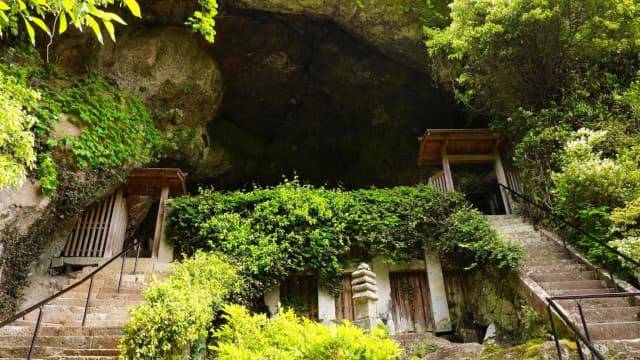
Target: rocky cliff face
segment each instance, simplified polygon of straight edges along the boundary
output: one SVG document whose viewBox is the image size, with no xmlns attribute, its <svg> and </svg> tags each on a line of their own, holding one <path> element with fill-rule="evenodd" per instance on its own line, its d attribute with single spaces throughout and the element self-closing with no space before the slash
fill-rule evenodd
<svg viewBox="0 0 640 360">
<path fill-rule="evenodd" d="M 156 124 L 171 141 L 157 165 L 179 167 L 190 173 L 189 178 L 195 184 L 231 188 L 257 181 L 266 184 L 279 182 L 283 174 L 290 176 L 295 172 L 303 179 L 318 184 L 355 186 L 410 184 L 420 180 L 415 162 L 417 139 L 426 128 L 451 127 L 463 119 L 450 95 L 435 87 L 429 76 L 422 36 L 422 23 L 439 19 L 418 0 L 369 0 L 363 8 L 354 0 L 329 0 L 270 1 L 232 0 L 221 2 L 221 13 L 217 20 L 217 40 L 212 46 L 182 25 L 197 6 L 194 0 L 144 0 L 142 21 L 127 17 L 128 26 L 119 28 L 118 41 L 100 46 L 90 34 L 70 31 L 58 39 L 50 51 L 56 65 L 74 72 L 94 72 L 140 97 L 153 113 Z M 5 237 L 5 251 L 14 251 L 26 242 L 41 250 L 49 243 L 45 257 L 54 254 L 64 243 L 64 231 L 82 209 L 109 193 L 123 181 L 127 170 L 123 169 L 112 176 L 90 171 L 64 172 L 68 187 L 62 186 L 58 197 L 50 201 L 41 195 L 37 183 L 29 183 L 20 191 L 0 194 L 0 231 Z M 42 255 L 24 250 L 15 270 Z M 42 258 L 40 263 L 46 265 L 49 260 Z"/>
<path fill-rule="evenodd" d="M 325 20 L 331 21 L 353 36 L 369 44 L 390 58 L 424 72 L 427 70 L 427 59 L 423 42 L 423 33 L 422 26 L 425 22 L 431 25 L 438 25 L 441 21 L 433 12 L 446 12 L 447 1 L 434 1 L 430 3 L 438 4 L 427 9 L 424 1 L 402 0 L 367 0 L 359 3 L 355 0 L 231 0 L 229 4 L 236 7 L 273 13 L 302 16 L 306 18 Z"/>
<path fill-rule="evenodd" d="M 301 177 L 320 184 L 341 182 L 347 186 L 388 185 L 418 182 L 418 174 L 415 162 L 418 136 L 428 127 L 452 127 L 459 116 L 452 100 L 433 86 L 432 81 L 423 74 L 392 59 L 329 22 L 274 14 L 238 11 L 218 21 L 218 39 L 212 50 L 220 63 L 225 85 L 225 94 L 220 111 L 209 127 L 212 145 L 221 145 L 231 156 L 232 169 L 212 182 L 224 186 L 257 180 L 268 183 L 280 180 L 281 174 L 290 174 L 294 168 Z"/>
<path fill-rule="evenodd" d="M 192 1 L 147 1 L 144 21 L 124 28 L 117 43 L 93 48 L 77 38 L 63 39 L 56 50 L 63 65 L 84 68 L 88 62 L 78 64 L 78 59 L 86 59 L 119 85 L 141 96 L 154 112 L 158 124 L 176 143 L 161 161 L 163 165 L 180 167 L 189 172 L 192 182 L 233 188 L 255 181 L 266 184 L 278 182 L 283 174 L 290 176 L 295 172 L 302 178 L 318 184 L 356 186 L 410 184 L 420 180 L 415 163 L 416 139 L 427 128 L 452 127 L 462 119 L 450 95 L 435 87 L 429 76 L 422 36 L 422 23 L 440 21 L 436 15 L 442 8 L 428 8 L 418 1 L 369 1 L 362 7 L 354 0 L 259 1 L 237 0 L 222 2 L 221 14 L 217 19 L 217 39 L 213 46 L 179 26 L 194 7 Z"/>
</svg>

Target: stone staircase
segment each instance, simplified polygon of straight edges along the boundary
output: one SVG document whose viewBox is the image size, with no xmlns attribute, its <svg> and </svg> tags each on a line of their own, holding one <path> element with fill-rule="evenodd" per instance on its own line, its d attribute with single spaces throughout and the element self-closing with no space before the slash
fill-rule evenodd
<svg viewBox="0 0 640 360">
<path fill-rule="evenodd" d="M 85 326 L 82 327 L 83 313 L 89 285 L 88 281 L 49 303 L 43 309 L 42 319 L 33 359 L 116 359 L 120 353 L 118 349 L 119 341 L 123 334 L 123 328 L 129 317 L 128 310 L 144 301 L 142 290 L 155 278 L 166 276 L 169 270 L 167 264 L 155 264 L 162 265 L 160 270 L 154 271 L 154 265 L 151 259 L 140 259 L 136 271 L 136 275 L 132 275 L 134 259 L 128 259 L 126 263 L 120 293 L 117 290 L 121 261 L 115 261 L 95 275 Z M 22 318 L 0 329 L 0 359 L 26 359 L 37 319 L 38 309 Z M 96 268 L 86 267 L 75 275 L 75 279 L 70 280 L 69 285 L 78 281 Z"/>
<path fill-rule="evenodd" d="M 528 258 L 523 264 L 521 277 L 530 278 L 523 282 L 530 285 L 528 291 L 535 292 L 542 300 L 548 296 L 598 294 L 616 292 L 596 271 L 594 267 L 575 257 L 568 257 L 562 245 L 542 234 L 516 215 L 489 216 L 497 231 L 525 248 Z M 591 340 L 617 340 L 640 339 L 640 301 L 630 298 L 603 298 L 601 299 L 585 299 L 581 300 Z M 557 302 L 579 328 L 583 328 L 575 300 L 562 300 Z"/>
</svg>

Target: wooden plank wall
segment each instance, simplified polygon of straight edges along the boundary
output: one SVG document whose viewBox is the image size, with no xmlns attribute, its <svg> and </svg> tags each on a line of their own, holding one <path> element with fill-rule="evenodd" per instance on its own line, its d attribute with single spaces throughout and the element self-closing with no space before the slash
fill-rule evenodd
<svg viewBox="0 0 640 360">
<path fill-rule="evenodd" d="M 426 274 L 423 270 L 416 272 L 396 272 L 390 273 L 392 312 L 396 331 L 401 332 L 421 332 L 433 330 L 433 317 L 431 313 L 430 296 L 427 283 Z"/>
<path fill-rule="evenodd" d="M 343 320 L 347 320 L 353 322 L 356 316 L 356 306 L 352 296 L 353 296 L 351 281 L 351 274 L 344 274 L 342 280 L 343 286 L 342 291 L 339 296 L 336 300 L 335 306 L 336 322 L 340 323 Z"/>
<path fill-rule="evenodd" d="M 316 276 L 301 275 L 287 278 L 280 286 L 280 294 L 281 304 L 283 307 L 290 306 L 299 315 L 312 320 L 318 320 L 318 284 Z"/>
<path fill-rule="evenodd" d="M 109 257 L 113 254 L 112 245 L 119 245 L 121 249 L 124 239 L 124 229 L 126 232 L 126 203 L 121 190 L 119 190 L 97 205 L 89 209 L 83 213 L 69 235 L 63 252 L 63 256 L 68 257 Z"/>
</svg>

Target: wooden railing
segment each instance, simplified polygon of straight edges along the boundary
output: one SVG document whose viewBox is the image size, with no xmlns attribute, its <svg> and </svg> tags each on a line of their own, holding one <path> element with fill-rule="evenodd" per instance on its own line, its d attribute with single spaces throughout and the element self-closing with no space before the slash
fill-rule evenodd
<svg viewBox="0 0 640 360">
<path fill-rule="evenodd" d="M 445 175 L 444 171 L 441 171 L 429 178 L 429 184 L 433 185 L 435 187 L 440 191 L 443 192 L 447 192 L 447 187 L 446 182 Z"/>
<path fill-rule="evenodd" d="M 126 203 L 121 189 L 103 201 L 96 206 L 84 212 L 69 235 L 64 249 L 63 256 L 68 257 L 110 257 L 115 253 L 119 252 L 123 244 L 127 224 Z"/>
</svg>

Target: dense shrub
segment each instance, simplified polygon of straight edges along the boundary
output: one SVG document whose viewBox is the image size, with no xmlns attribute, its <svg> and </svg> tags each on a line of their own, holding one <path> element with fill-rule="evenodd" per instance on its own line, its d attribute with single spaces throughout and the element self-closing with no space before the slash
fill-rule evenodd
<svg viewBox="0 0 640 360">
<path fill-rule="evenodd" d="M 474 267 L 480 264 L 484 264 L 491 263 L 504 270 L 515 269 L 518 265 L 518 261 L 526 255 L 522 249 L 501 241 L 496 241 L 497 235 L 496 230 L 477 219 L 481 217 L 478 211 L 474 209 L 462 208 L 454 213 L 445 220 L 443 224 L 444 230 L 439 242 L 439 247 L 442 253 L 447 254 L 455 254 L 461 258 L 466 259 L 466 263 L 470 264 L 469 267 Z"/>
<path fill-rule="evenodd" d="M 0 189 L 7 187 L 19 187 L 25 179 L 28 171 L 35 165 L 36 156 L 33 148 L 34 144 L 34 135 L 30 130 L 37 119 L 28 113 L 32 110 L 39 97 L 39 93 L 25 85 L 20 83 L 12 75 L 6 75 L 0 71 L 0 120 L 0 165 Z"/>
<path fill-rule="evenodd" d="M 505 270 L 515 269 L 518 259 L 522 258 L 522 251 L 516 246 L 502 242 L 484 217 L 477 212 L 468 210 L 460 193 L 441 193 L 429 186 L 403 187 L 354 191 L 332 190 L 302 185 L 297 181 L 288 181 L 276 187 L 223 193 L 206 190 L 197 196 L 180 198 L 173 201 L 168 234 L 178 251 L 188 255 L 199 249 L 222 252 L 237 260 L 242 266 L 240 272 L 247 282 L 245 294 L 248 300 L 260 296 L 290 274 L 314 269 L 319 273 L 321 282 L 336 294 L 341 290 L 340 278 L 350 249 L 364 252 L 365 262 L 377 255 L 388 257 L 392 262 L 424 258 L 424 246 L 436 246 L 444 255 L 459 256 L 463 265 L 469 266 L 476 262 L 486 266 L 496 266 Z"/>
<path fill-rule="evenodd" d="M 533 1 L 521 0 L 453 0 L 451 4 L 450 25 L 442 29 L 426 28 L 427 45 L 436 75 L 444 84 L 452 86 L 458 100 L 502 135 L 504 148 L 521 174 L 522 186 L 527 196 L 551 208 L 603 241 L 610 235 L 618 236 L 611 227 L 611 209 L 625 207 L 628 202 L 637 197 L 639 179 L 637 146 L 640 136 L 640 89 L 638 53 L 640 28 L 640 7 L 637 2 L 622 0 L 592 1 L 566 0 Z M 618 265 L 618 259 L 588 238 L 568 231 L 563 235 L 575 239 L 593 260 L 607 262 L 614 267 Z M 587 136 L 581 128 L 590 129 L 594 132 Z"/>
<path fill-rule="evenodd" d="M 167 280 L 156 283 L 145 292 L 146 302 L 131 311 L 131 318 L 124 328 L 125 335 L 121 341 L 122 359 L 183 359 L 185 353 L 196 353 L 204 351 L 211 324 L 216 314 L 232 293 L 237 292 L 242 284 L 235 267 L 225 262 L 224 258 L 214 254 L 196 253 L 193 257 L 175 264 L 171 274 Z"/>
<path fill-rule="evenodd" d="M 224 308 L 227 323 L 214 333 L 218 344 L 212 347 L 219 360 L 289 359 L 294 360 L 298 359 L 313 360 L 347 359 L 394 360 L 401 354 L 401 350 L 396 342 L 388 338 L 384 329 L 374 328 L 370 334 L 347 322 L 343 325 L 327 326 L 313 322 L 307 319 L 297 317 L 292 311 L 282 312 L 270 319 L 263 315 L 250 315 L 245 308 L 235 305 L 229 305 Z"/>
</svg>

